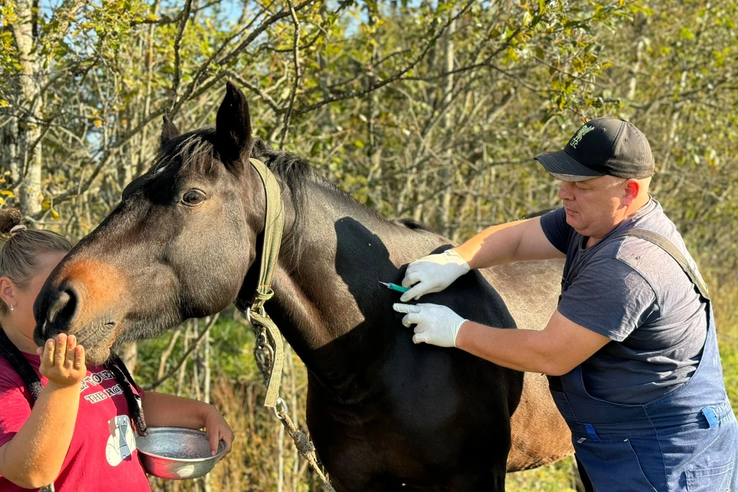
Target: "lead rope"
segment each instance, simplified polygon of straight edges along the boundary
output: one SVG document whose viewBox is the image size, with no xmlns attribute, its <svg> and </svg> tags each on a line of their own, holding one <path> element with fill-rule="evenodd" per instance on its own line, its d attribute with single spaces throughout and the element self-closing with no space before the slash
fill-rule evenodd
<svg viewBox="0 0 738 492">
<path fill-rule="evenodd" d="M 278 259 L 284 226 L 284 210 L 278 181 L 265 164 L 259 160 L 250 158 L 250 162 L 259 175 L 265 190 L 265 218 L 263 247 L 258 285 L 250 306 L 246 310 L 246 315 L 255 333 L 255 341 L 254 356 L 267 386 L 264 406 L 273 410 L 276 417 L 280 420 L 293 441 L 298 451 L 308 462 L 324 483 L 324 488 L 330 492 L 335 492 L 326 475 L 322 470 L 318 462 L 314 447 L 307 435 L 296 427 L 288 414 L 286 403 L 278 396 L 284 361 L 284 350 L 282 337 L 278 328 L 266 312 L 263 305 L 275 295 L 271 285 L 272 278 Z"/>
</svg>

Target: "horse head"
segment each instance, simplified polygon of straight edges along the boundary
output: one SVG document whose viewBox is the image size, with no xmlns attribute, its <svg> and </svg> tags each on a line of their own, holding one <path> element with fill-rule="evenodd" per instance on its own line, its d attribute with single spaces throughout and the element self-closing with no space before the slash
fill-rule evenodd
<svg viewBox="0 0 738 492">
<path fill-rule="evenodd" d="M 180 134 L 172 122 L 165 118 L 158 154 L 150 170 L 130 183 L 124 190 L 121 203 L 93 232 L 79 242 L 49 276 L 34 305 L 34 312 L 37 323 L 33 337 L 38 344 L 61 332 L 75 335 L 87 351 L 88 361 L 95 364 L 104 362 L 116 344 L 157 336 L 186 319 L 215 314 L 236 300 L 250 266 L 256 258 L 256 243 L 264 221 L 264 189 L 249 162 L 252 139 L 248 105 L 242 92 L 228 82 L 227 91 L 218 111 L 215 128 Z"/>
</svg>

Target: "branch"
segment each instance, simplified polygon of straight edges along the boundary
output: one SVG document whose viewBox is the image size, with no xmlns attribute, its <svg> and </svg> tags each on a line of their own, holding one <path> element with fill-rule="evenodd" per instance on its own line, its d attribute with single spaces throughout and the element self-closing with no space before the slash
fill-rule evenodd
<svg viewBox="0 0 738 492">
<path fill-rule="evenodd" d="M 283 11 L 273 15 L 267 19 L 260 25 L 226 57 L 219 61 L 219 65 L 226 65 L 232 61 L 255 39 L 265 31 L 269 27 L 277 21 L 290 15 L 291 15 L 291 11 Z M 294 6 L 294 11 L 298 11 L 307 6 L 315 2 L 317 0 L 307 0 Z"/>
<path fill-rule="evenodd" d="M 178 87 L 181 79 L 181 44 L 185 28 L 190 17 L 192 0 L 186 0 L 182 11 L 181 18 L 174 44 L 174 53 L 175 57 L 174 64 L 174 74 L 172 84 L 170 100 L 170 109 L 173 109 L 176 103 Z"/>
<path fill-rule="evenodd" d="M 272 4 L 268 4 L 262 11 L 255 15 L 251 22 L 246 25 L 237 32 L 225 39 L 220 46 L 198 69 L 182 95 L 170 109 L 169 115 L 170 117 L 177 113 L 183 104 L 191 99 L 195 93 L 195 89 L 200 82 L 203 76 L 214 61 L 223 51 L 231 41 L 242 34 L 252 26 L 256 21 Z M 216 75 L 213 81 L 205 85 L 211 87 L 213 83 L 223 77 L 224 74 L 221 71 L 220 75 Z M 203 91 L 199 91 L 195 94 L 202 94 Z"/>
<path fill-rule="evenodd" d="M 194 350 L 198 348 L 199 344 L 205 336 L 214 325 L 220 315 L 216 313 L 211 319 L 204 329 L 200 333 L 192 345 L 183 355 L 178 363 L 167 375 L 148 385 L 144 385 L 144 389 L 147 391 L 151 391 L 155 389 L 168 379 L 175 375 Z"/>
<path fill-rule="evenodd" d="M 172 18 L 165 14 L 161 15 L 157 18 L 149 18 L 138 20 L 133 20 L 128 24 L 132 27 L 140 25 L 166 25 L 180 22 L 184 13 L 183 9 L 176 17 Z M 216 0 L 195 8 L 190 11 L 196 13 L 206 10 L 214 5 L 220 4 L 221 0 Z"/>
<path fill-rule="evenodd" d="M 290 93 L 289 105 L 286 113 L 284 119 L 282 134 L 280 139 L 279 150 L 283 149 L 284 143 L 289 130 L 289 126 L 293 111 L 296 94 L 301 76 L 300 71 L 299 46 L 300 36 L 300 25 L 291 0 L 287 0 L 294 25 L 294 37 L 292 50 L 295 75 L 292 89 Z"/>
<path fill-rule="evenodd" d="M 148 123 L 164 114 L 165 110 L 161 109 L 146 117 L 132 130 L 118 139 L 118 140 L 109 146 L 107 150 L 103 152 L 101 157 L 92 174 L 84 183 L 79 186 L 78 190 L 70 190 L 63 193 L 54 198 L 54 203 L 58 204 L 85 193 L 102 169 L 116 150 L 121 147 L 142 130 Z M 85 166 L 90 162 L 81 164 L 81 168 Z M 41 217 L 40 214 L 33 218 Z"/>
<path fill-rule="evenodd" d="M 432 47 L 435 46 L 437 40 L 441 37 L 452 21 L 458 18 L 469 9 L 474 2 L 470 1 L 459 13 L 451 18 L 443 25 L 441 29 L 432 36 L 421 53 L 407 66 L 386 79 L 366 89 L 349 92 L 335 97 L 330 97 L 319 102 L 305 107 L 296 109 L 294 114 L 305 114 L 327 104 L 334 102 L 368 94 L 402 78 L 402 76 L 414 68 L 419 62 L 423 60 Z"/>
</svg>

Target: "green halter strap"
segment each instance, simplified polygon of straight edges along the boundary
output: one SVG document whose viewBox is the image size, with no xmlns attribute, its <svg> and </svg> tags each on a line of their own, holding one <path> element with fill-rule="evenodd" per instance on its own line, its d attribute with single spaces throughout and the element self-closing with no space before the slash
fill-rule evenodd
<svg viewBox="0 0 738 492">
<path fill-rule="evenodd" d="M 257 360 L 267 382 L 267 392 L 264 405 L 269 408 L 275 408 L 278 396 L 283 366 L 284 350 L 281 333 L 264 309 L 265 302 L 272 298 L 274 293 L 271 287 L 272 277 L 277 264 L 284 226 L 284 213 L 280 187 L 276 178 L 264 163 L 251 157 L 250 162 L 260 176 L 265 192 L 265 211 L 264 238 L 258 285 L 250 306 L 246 311 L 247 316 L 253 327 L 263 329 L 256 333 L 257 338 L 255 351 L 266 349 L 270 352 L 271 362 L 257 356 Z M 263 330 L 265 330 L 272 342 L 270 347 Z"/>
</svg>

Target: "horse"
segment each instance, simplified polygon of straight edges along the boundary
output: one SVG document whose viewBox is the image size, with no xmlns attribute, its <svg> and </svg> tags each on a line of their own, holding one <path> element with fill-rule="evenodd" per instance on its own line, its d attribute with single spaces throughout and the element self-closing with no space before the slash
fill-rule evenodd
<svg viewBox="0 0 738 492">
<path fill-rule="evenodd" d="M 298 155 L 273 149 L 252 135 L 249 108 L 244 94 L 229 82 L 217 114 L 215 127 L 182 133 L 165 117 L 157 155 L 150 169 L 125 187 L 120 204 L 62 260 L 46 281 L 35 303 L 35 338 L 38 344 L 60 332 L 74 334 L 86 350 L 89 363 L 101 363 L 122 343 L 158 336 L 187 319 L 213 315 L 230 305 L 247 306 L 257 285 L 264 231 L 266 192 L 249 158 L 262 160 L 281 184 L 285 231 L 274 274 L 274 298 L 267 304 L 273 320 L 308 370 L 306 413 L 307 426 L 319 457 L 337 491 L 504 491 L 506 473 L 551 463 L 572 453 L 571 434 L 550 398 L 545 376 L 506 369 L 459 350 L 412 344 L 412 332 L 401 325 L 401 316 L 391 309 L 399 295 L 379 284 L 379 280 L 399 283 L 410 260 L 450 247 L 450 240 L 412 224 L 386 219 L 331 184 Z M 467 273 L 443 292 L 424 296 L 424 301 L 448 305 L 464 317 L 497 327 L 544 326 L 555 305 L 561 272 L 560 262 L 529 262 Z"/>
</svg>

